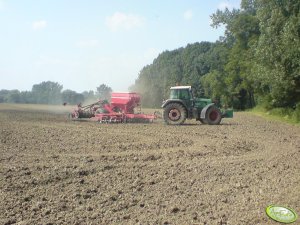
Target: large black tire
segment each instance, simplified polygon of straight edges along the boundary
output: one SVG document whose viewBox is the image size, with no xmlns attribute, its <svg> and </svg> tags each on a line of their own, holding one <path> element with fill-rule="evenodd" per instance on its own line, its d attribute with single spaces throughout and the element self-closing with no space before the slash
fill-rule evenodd
<svg viewBox="0 0 300 225">
<path fill-rule="evenodd" d="M 186 119 L 187 115 L 186 109 L 181 104 L 177 103 L 171 103 L 164 107 L 163 113 L 163 117 L 166 124 L 173 125 L 179 125 L 184 123 Z"/>
<path fill-rule="evenodd" d="M 206 123 L 210 125 L 216 125 L 220 124 L 222 117 L 222 115 L 220 109 L 213 105 L 207 109 L 205 116 L 204 123 Z"/>
</svg>

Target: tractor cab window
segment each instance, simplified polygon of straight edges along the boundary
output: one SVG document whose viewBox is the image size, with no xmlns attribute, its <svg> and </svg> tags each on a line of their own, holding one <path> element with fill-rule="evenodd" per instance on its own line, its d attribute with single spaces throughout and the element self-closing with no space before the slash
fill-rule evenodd
<svg viewBox="0 0 300 225">
<path fill-rule="evenodd" d="M 189 100 L 190 98 L 190 93 L 188 89 L 182 89 L 181 91 L 180 89 L 180 94 L 179 98 L 185 100 Z"/>
<path fill-rule="evenodd" d="M 191 97 L 189 89 L 171 89 L 170 95 L 170 99 L 175 99 L 190 100 Z"/>
<path fill-rule="evenodd" d="M 178 99 L 179 95 L 178 97 L 178 90 L 176 89 L 171 89 L 170 95 L 170 99 Z"/>
</svg>

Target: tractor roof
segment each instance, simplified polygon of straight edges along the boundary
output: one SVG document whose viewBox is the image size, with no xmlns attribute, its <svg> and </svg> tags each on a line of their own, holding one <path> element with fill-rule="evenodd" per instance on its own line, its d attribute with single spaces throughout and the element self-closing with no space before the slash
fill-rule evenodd
<svg viewBox="0 0 300 225">
<path fill-rule="evenodd" d="M 174 89 L 191 89 L 191 86 L 175 86 L 170 88 L 171 90 Z"/>
</svg>

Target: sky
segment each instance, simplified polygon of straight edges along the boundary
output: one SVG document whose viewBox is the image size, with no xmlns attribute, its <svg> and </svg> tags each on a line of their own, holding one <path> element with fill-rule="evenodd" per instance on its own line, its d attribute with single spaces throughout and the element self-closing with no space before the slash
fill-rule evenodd
<svg viewBox="0 0 300 225">
<path fill-rule="evenodd" d="M 224 33 L 224 28 L 215 29 L 210 26 L 211 22 L 210 16 L 217 10 L 239 8 L 240 0 L 213 0 L 207 1 L 193 0 L 60 0 L 0 0 L 0 89 L 30 91 L 33 85 L 46 81 L 57 82 L 63 86 L 64 90 L 70 89 L 79 93 L 91 90 L 96 91 L 96 87 L 103 83 L 111 87 L 115 91 L 128 91 L 128 87 L 134 83 L 143 67 L 152 63 L 157 56 L 164 51 L 176 49 L 195 42 L 208 41 L 213 42 L 219 39 Z"/>
</svg>

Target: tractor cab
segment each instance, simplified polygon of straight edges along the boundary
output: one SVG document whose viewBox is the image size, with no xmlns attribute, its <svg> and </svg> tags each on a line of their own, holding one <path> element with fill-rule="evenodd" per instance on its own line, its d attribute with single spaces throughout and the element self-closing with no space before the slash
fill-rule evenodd
<svg viewBox="0 0 300 225">
<path fill-rule="evenodd" d="M 177 99 L 188 100 L 193 99 L 193 96 L 191 86 L 174 86 L 176 87 L 171 87 L 170 90 L 170 99 Z"/>
<path fill-rule="evenodd" d="M 192 107 L 194 104 L 194 100 L 192 91 L 191 86 L 175 86 L 170 88 L 170 98 L 168 99 L 173 99 L 173 100 L 177 99 L 182 101 L 187 107 Z"/>
</svg>

